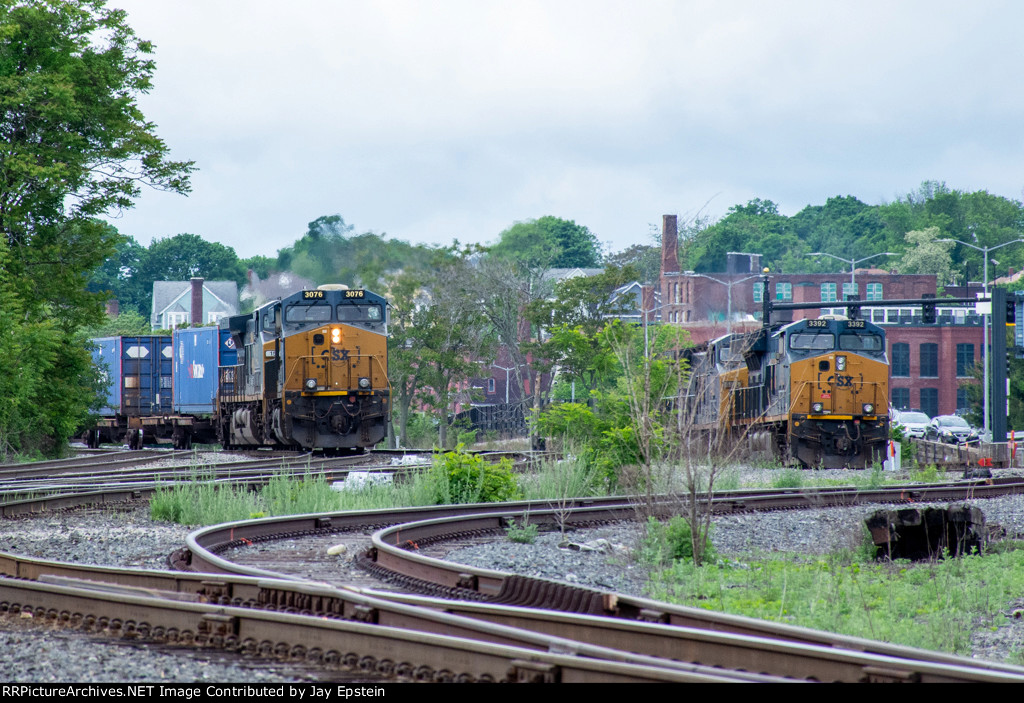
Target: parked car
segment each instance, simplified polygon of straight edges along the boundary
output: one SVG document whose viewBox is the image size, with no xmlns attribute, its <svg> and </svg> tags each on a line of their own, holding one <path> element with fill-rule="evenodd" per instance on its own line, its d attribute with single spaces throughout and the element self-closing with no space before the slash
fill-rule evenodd
<svg viewBox="0 0 1024 703">
<path fill-rule="evenodd" d="M 977 431 L 971 427 L 967 421 L 957 415 L 944 415 L 933 418 L 929 424 L 925 435 L 926 439 L 933 441 L 939 441 L 952 444 L 973 443 L 980 441 Z"/>
<path fill-rule="evenodd" d="M 929 426 L 931 419 L 928 415 L 922 412 L 909 410 L 899 412 L 898 425 L 901 429 L 904 437 L 914 437 L 923 438 Z"/>
</svg>

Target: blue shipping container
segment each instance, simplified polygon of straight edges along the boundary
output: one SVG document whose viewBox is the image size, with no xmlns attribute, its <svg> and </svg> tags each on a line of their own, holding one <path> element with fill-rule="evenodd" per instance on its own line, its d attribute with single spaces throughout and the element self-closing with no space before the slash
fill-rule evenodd
<svg viewBox="0 0 1024 703">
<path fill-rule="evenodd" d="M 114 416 L 120 412 L 121 402 L 121 337 L 109 337 L 107 338 L 98 338 L 91 340 L 96 346 L 92 351 L 93 363 L 99 369 L 101 381 L 106 388 L 104 405 L 98 410 L 102 416 Z"/>
<path fill-rule="evenodd" d="M 217 393 L 218 360 L 221 353 L 219 339 L 219 330 L 216 326 L 175 330 L 173 334 L 173 348 L 174 352 L 173 369 L 174 411 L 183 414 L 212 414 Z"/>
<path fill-rule="evenodd" d="M 172 405 L 172 359 L 171 338 L 166 336 L 122 336 L 120 340 L 120 371 L 118 380 L 120 387 L 120 414 L 127 416 L 150 416 L 170 413 Z"/>
</svg>

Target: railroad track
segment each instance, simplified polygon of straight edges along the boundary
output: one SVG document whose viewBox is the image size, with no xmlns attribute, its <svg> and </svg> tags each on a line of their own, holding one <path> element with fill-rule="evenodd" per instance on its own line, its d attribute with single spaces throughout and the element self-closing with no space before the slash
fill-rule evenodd
<svg viewBox="0 0 1024 703">
<path fill-rule="evenodd" d="M 196 531 L 176 558 L 178 567 L 200 569 L 203 573 L 161 572 L 79 566 L 0 554 L 0 611 L 138 639 L 192 644 L 303 661 L 360 674 L 435 681 L 928 681 L 1024 681 L 1024 669 L 774 624 L 464 566 L 426 557 L 419 548 L 454 538 L 503 533 L 509 518 L 529 513 L 531 523 L 558 523 L 568 513 L 574 526 L 632 518 L 637 507 L 627 498 L 587 499 L 551 512 L 546 502 L 361 512 L 246 521 Z M 362 558 L 368 570 L 404 586 L 425 589 L 431 596 L 335 587 L 231 562 L 221 556 L 237 545 L 287 539 L 295 535 L 347 535 L 375 528 L 371 547 Z M 870 502 L 919 502 L 1021 492 L 1024 485 L 1010 480 L 902 487 L 884 492 L 848 489 L 729 492 L 716 499 L 715 512 L 789 509 Z M 70 493 L 24 501 L 28 511 L 135 498 L 143 494 L 136 481 L 88 495 L 72 479 Z M 665 499 L 664 510 L 679 506 Z"/>
<path fill-rule="evenodd" d="M 193 533 L 179 560 L 207 573 L 147 572 L 54 564 L 5 556 L 0 559 L 0 572 L 37 586 L 26 596 L 0 591 L 0 611 L 31 609 L 35 616 L 166 641 L 190 641 L 244 651 L 311 660 L 349 670 L 384 672 L 415 680 L 673 681 L 677 680 L 944 681 L 1024 681 L 1024 669 L 773 624 L 439 562 L 408 548 L 410 541 L 420 546 L 456 535 L 500 533 L 507 518 L 528 511 L 533 522 L 559 519 L 536 504 L 408 509 L 257 520 L 215 527 Z M 295 534 L 346 534 L 369 526 L 389 525 L 376 531 L 367 564 L 416 586 L 429 582 L 447 596 L 469 596 L 469 601 L 331 587 L 233 563 L 219 556 L 234 544 L 282 539 Z M 203 615 L 149 616 L 102 615 L 101 601 L 118 603 L 129 597 L 221 608 Z M 722 496 L 716 511 L 796 508 L 801 491 L 772 496 L 760 490 Z M 1008 482 L 998 485 L 963 484 L 935 489 L 907 488 L 884 496 L 895 501 L 1019 491 L 1022 486 Z M 572 522 L 581 524 L 621 519 L 636 507 L 622 498 L 582 502 L 572 508 Z M 266 612 L 361 625 L 354 629 L 303 630 L 290 621 L 249 619 L 245 612 Z M 850 504 L 858 490 L 803 491 L 804 505 Z M 105 594 L 82 612 L 57 607 L 67 590 Z M 516 658 L 498 661 L 490 649 L 476 657 L 473 642 L 501 643 Z M 343 651 L 309 643 L 334 642 L 359 642 Z M 419 637 L 454 634 L 465 643 L 458 644 Z M 612 668 L 580 666 L 580 660 L 616 663 Z M 421 633 L 415 637 L 392 637 L 389 629 Z M 538 652 L 556 653 L 569 659 L 543 659 Z M 866 500 L 878 501 L 878 493 L 859 491 Z M 438 509 L 451 514 L 437 518 Z"/>
</svg>

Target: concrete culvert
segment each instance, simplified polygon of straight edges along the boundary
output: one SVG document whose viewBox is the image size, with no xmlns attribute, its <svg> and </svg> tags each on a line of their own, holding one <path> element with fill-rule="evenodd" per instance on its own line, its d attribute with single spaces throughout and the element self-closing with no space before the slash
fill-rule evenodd
<svg viewBox="0 0 1024 703">
<path fill-rule="evenodd" d="M 883 509 L 875 512 L 864 520 L 876 549 L 876 558 L 921 560 L 974 553 L 981 553 L 987 543 L 987 531 L 984 513 L 978 508 L 961 502 L 944 507 L 918 507 L 895 510 Z"/>
</svg>

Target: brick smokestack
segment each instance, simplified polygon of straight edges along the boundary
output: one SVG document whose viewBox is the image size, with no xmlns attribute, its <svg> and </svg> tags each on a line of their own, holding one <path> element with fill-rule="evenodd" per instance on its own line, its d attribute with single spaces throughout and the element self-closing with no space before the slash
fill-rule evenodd
<svg viewBox="0 0 1024 703">
<path fill-rule="evenodd" d="M 203 323 L 203 289 L 204 279 L 200 277 L 192 277 L 191 282 L 191 325 L 198 325 Z"/>
<path fill-rule="evenodd" d="M 677 215 L 663 215 L 662 250 L 661 270 L 663 274 L 679 272 L 677 219 Z"/>
</svg>

